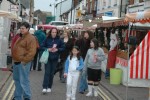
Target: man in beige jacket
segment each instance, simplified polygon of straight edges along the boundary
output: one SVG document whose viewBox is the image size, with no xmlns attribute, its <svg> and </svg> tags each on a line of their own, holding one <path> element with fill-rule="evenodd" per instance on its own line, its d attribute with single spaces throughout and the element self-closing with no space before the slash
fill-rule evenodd
<svg viewBox="0 0 150 100">
<path fill-rule="evenodd" d="M 31 61 L 32 61 L 36 52 L 37 47 L 36 44 L 36 40 L 34 36 L 29 33 L 30 26 L 29 23 L 25 22 L 24 21 L 21 25 L 20 30 L 21 34 L 20 32 L 20 37 L 18 38 L 17 39 L 14 44 L 12 48 L 12 57 L 14 62 L 13 69 L 13 78 L 15 83 L 15 87 L 14 98 L 13 100 L 22 100 L 22 97 L 24 97 L 24 100 L 30 100 L 31 98 L 31 94 L 29 79 L 29 74 L 31 65 Z"/>
</svg>

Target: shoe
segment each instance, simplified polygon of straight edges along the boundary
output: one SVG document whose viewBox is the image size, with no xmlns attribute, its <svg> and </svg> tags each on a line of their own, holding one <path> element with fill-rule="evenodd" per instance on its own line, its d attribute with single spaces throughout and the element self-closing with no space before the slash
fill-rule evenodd
<svg viewBox="0 0 150 100">
<path fill-rule="evenodd" d="M 93 95 L 92 91 L 93 87 L 94 86 L 88 85 L 88 88 L 89 92 L 85 95 L 88 96 L 92 96 Z"/>
<path fill-rule="evenodd" d="M 70 100 L 72 98 L 68 97 L 67 96 L 66 100 Z"/>
<path fill-rule="evenodd" d="M 66 80 L 65 79 L 61 79 L 61 83 L 66 83 Z"/>
<path fill-rule="evenodd" d="M 92 92 L 89 92 L 85 95 L 89 97 L 90 96 L 92 96 Z"/>
<path fill-rule="evenodd" d="M 97 97 L 98 95 L 98 86 L 94 86 L 94 96 Z"/>
<path fill-rule="evenodd" d="M 97 97 L 98 95 L 97 91 L 94 91 L 94 96 Z"/>
<path fill-rule="evenodd" d="M 25 98 L 24 100 L 31 100 L 29 98 Z"/>
<path fill-rule="evenodd" d="M 83 91 L 79 91 L 80 94 L 84 94 L 84 92 Z"/>
<path fill-rule="evenodd" d="M 37 71 L 42 71 L 42 69 L 38 69 Z"/>
<path fill-rule="evenodd" d="M 14 96 L 12 100 L 15 100 L 15 98 Z"/>
<path fill-rule="evenodd" d="M 43 89 L 42 92 L 44 94 L 48 91 L 45 89 Z"/>
<path fill-rule="evenodd" d="M 51 91 L 51 89 L 49 88 L 46 90 L 49 94 Z"/>
</svg>

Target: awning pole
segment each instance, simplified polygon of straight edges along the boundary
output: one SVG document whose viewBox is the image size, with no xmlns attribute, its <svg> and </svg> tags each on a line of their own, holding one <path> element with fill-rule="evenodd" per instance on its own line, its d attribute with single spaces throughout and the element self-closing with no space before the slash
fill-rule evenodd
<svg viewBox="0 0 150 100">
<path fill-rule="evenodd" d="M 148 100 L 150 100 L 150 86 L 149 89 Z"/>
<path fill-rule="evenodd" d="M 127 80 L 126 93 L 126 99 L 124 100 L 128 100 L 128 88 L 129 76 L 129 67 L 130 69 L 129 62 L 129 58 L 130 60 L 129 55 L 129 51 L 130 45 L 128 43 L 128 54 L 127 52 L 128 56 L 128 61 L 127 74 Z M 129 39 L 131 28 L 131 23 L 129 23 L 128 33 L 127 36 L 128 34 L 128 39 Z"/>
</svg>

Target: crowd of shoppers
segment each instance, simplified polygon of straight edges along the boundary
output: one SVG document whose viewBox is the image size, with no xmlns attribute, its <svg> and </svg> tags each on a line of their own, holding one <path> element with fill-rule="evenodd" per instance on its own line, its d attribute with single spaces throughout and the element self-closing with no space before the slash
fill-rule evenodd
<svg viewBox="0 0 150 100">
<path fill-rule="evenodd" d="M 105 58 L 105 56 L 103 50 L 99 47 L 99 43 L 97 39 L 93 38 L 90 31 L 85 31 L 84 34 L 81 34 L 81 38 L 77 39 L 71 38 L 71 34 L 69 30 L 65 30 L 61 36 L 60 38 L 59 34 L 59 30 L 56 28 L 52 28 L 46 35 L 44 32 L 43 27 L 39 27 L 37 31 L 32 35 L 31 35 L 29 31 L 30 27 L 29 23 L 25 22 L 24 21 L 21 25 L 19 34 L 15 36 L 14 40 L 12 42 L 13 44 L 11 48 L 12 50 L 12 56 L 14 64 L 13 65 L 13 76 L 15 83 L 16 88 L 14 93 L 14 97 L 13 100 L 22 100 L 23 97 L 24 99 L 25 100 L 31 100 L 31 92 L 30 88 L 29 75 L 30 69 L 36 70 L 36 66 L 38 71 L 42 71 L 41 66 L 42 66 L 39 60 L 43 55 L 43 53 L 46 49 L 49 53 L 49 55 L 47 59 L 49 61 L 44 65 L 45 69 L 44 71 L 43 86 L 42 84 L 43 89 L 42 92 L 43 94 L 48 93 L 52 91 L 53 81 L 54 76 L 55 72 L 58 67 L 60 68 L 59 72 L 59 76 L 62 83 L 66 83 L 67 87 L 66 96 L 66 100 L 76 100 L 76 94 L 77 90 L 82 94 L 88 89 L 89 93 L 85 95 L 88 96 L 97 96 L 97 86 L 98 86 L 101 79 L 101 63 Z M 94 88 L 94 94 L 91 93 Z M 77 86 L 78 84 L 78 80 L 79 82 L 79 86 Z M 79 87 L 79 89 L 76 88 Z"/>
</svg>

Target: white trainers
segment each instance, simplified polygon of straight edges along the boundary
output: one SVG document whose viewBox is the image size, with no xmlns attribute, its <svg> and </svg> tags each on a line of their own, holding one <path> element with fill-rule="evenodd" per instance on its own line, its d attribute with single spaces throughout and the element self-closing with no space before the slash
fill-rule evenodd
<svg viewBox="0 0 150 100">
<path fill-rule="evenodd" d="M 97 91 L 94 91 L 94 96 L 97 97 L 98 95 Z"/>
<path fill-rule="evenodd" d="M 48 87 L 47 92 L 50 93 L 51 91 L 50 87 L 49 89 Z"/>
<path fill-rule="evenodd" d="M 92 96 L 92 92 L 89 92 L 85 95 L 88 96 Z"/>
<path fill-rule="evenodd" d="M 46 93 L 47 91 L 48 90 L 44 89 L 43 88 L 42 93 Z"/>
<path fill-rule="evenodd" d="M 66 100 L 70 100 L 72 98 L 68 97 L 67 96 Z"/>
</svg>

